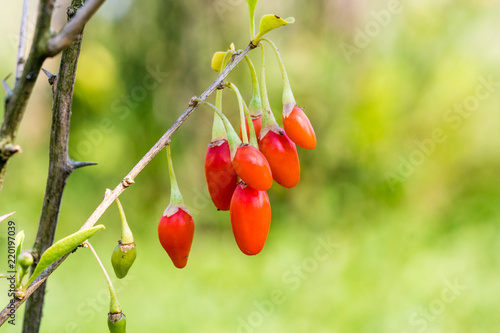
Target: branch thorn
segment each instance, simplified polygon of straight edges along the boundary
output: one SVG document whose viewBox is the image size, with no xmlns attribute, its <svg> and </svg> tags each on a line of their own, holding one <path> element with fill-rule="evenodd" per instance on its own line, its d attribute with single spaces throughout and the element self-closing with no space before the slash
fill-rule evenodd
<svg viewBox="0 0 500 333">
<path fill-rule="evenodd" d="M 55 75 L 51 73 L 43 68 L 42 69 L 42 70 L 46 75 L 48 77 L 48 81 L 50 85 L 53 85 L 57 78 L 57 75 Z"/>
<path fill-rule="evenodd" d="M 11 73 L 7 75 L 2 82 L 7 98 L 8 97 L 12 94 L 12 91 L 7 82 L 6 83 L 7 79 L 11 76 Z"/>
<path fill-rule="evenodd" d="M 70 160 L 70 164 L 73 170 L 76 169 L 87 166 L 95 165 L 99 164 L 96 162 L 78 161 Z"/>
</svg>

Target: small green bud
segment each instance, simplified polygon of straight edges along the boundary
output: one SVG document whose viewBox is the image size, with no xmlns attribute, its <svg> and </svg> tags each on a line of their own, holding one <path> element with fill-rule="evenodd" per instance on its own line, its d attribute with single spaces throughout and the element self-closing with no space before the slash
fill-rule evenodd
<svg viewBox="0 0 500 333">
<path fill-rule="evenodd" d="M 111 260 L 114 271 L 116 276 L 120 279 L 124 278 L 133 264 L 136 258 L 136 252 L 135 243 L 128 244 L 124 244 L 120 241 L 118 241 L 118 245 L 115 248 L 112 254 Z"/>
<path fill-rule="evenodd" d="M 28 270 L 29 268 L 33 263 L 33 256 L 28 252 L 22 252 L 18 255 L 17 260 L 19 264 L 24 270 Z"/>
<path fill-rule="evenodd" d="M 125 333 L 126 331 L 126 317 L 122 312 L 118 313 L 109 313 L 108 316 L 108 326 L 110 333 Z"/>
</svg>

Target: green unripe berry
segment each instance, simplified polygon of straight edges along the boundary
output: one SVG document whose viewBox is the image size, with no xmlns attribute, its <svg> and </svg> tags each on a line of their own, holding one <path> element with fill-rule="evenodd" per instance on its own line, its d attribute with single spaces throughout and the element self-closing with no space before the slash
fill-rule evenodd
<svg viewBox="0 0 500 333">
<path fill-rule="evenodd" d="M 126 316 L 121 312 L 119 313 L 109 313 L 108 316 L 108 326 L 110 333 L 126 333 Z"/>
<path fill-rule="evenodd" d="M 118 241 L 118 244 L 113 251 L 111 260 L 114 271 L 117 278 L 121 279 L 125 277 L 134 262 L 136 258 L 136 252 L 135 243 L 127 244 L 122 244 L 121 241 Z"/>
<path fill-rule="evenodd" d="M 24 270 L 28 270 L 29 268 L 33 263 L 33 256 L 28 252 L 22 252 L 18 255 L 17 260 L 17 261 Z"/>
</svg>

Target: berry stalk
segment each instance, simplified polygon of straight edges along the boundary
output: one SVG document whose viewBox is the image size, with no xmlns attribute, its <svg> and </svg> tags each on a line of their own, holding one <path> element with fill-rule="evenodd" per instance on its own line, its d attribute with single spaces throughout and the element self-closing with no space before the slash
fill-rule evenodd
<svg viewBox="0 0 500 333">
<path fill-rule="evenodd" d="M 117 298 L 115 290 L 111 280 L 108 274 L 99 257 L 94 249 L 90 243 L 90 242 L 86 241 L 84 244 L 90 249 L 99 265 L 106 279 L 109 288 L 110 296 L 110 308 L 109 313 L 121 313 L 122 309 L 120 304 Z"/>
<path fill-rule="evenodd" d="M 242 98 L 241 94 L 235 84 L 229 82 L 224 85 L 229 87 L 235 94 L 238 100 L 240 115 L 241 128 L 242 136 L 241 134 L 242 139 L 245 144 L 249 143 L 248 137 L 250 137 L 250 144 L 257 148 L 257 139 L 255 133 L 255 129 L 251 118 L 249 112 L 248 108 Z M 248 125 L 249 130 L 250 134 L 249 136 L 247 132 L 247 127 L 245 124 L 245 118 Z"/>
<path fill-rule="evenodd" d="M 296 104 L 290 84 L 284 63 L 278 48 L 270 39 L 263 37 L 265 38 L 261 38 L 261 41 L 266 41 L 271 47 L 273 49 L 278 61 L 282 77 L 283 83 L 283 94 L 282 99 L 283 109 L 283 113 L 286 117 L 290 114 L 293 108 Z"/>
<path fill-rule="evenodd" d="M 269 101 L 267 92 L 265 72 L 265 51 L 263 45 L 261 45 L 262 56 L 262 60 L 260 81 L 261 95 L 263 111 L 262 120 L 262 128 L 260 134 L 260 138 L 263 138 L 271 128 L 279 127 L 274 117 Z"/>
<path fill-rule="evenodd" d="M 171 185 L 171 190 L 170 203 L 167 209 L 171 207 L 175 207 L 175 208 L 182 205 L 183 207 L 183 198 L 179 188 L 178 185 L 175 174 L 173 166 L 170 147 L 170 143 L 166 145 L 167 158 L 168 164 L 169 174 Z"/>
<path fill-rule="evenodd" d="M 250 73 L 251 75 L 253 91 L 252 98 L 249 104 L 249 111 L 251 116 L 254 117 L 260 116 L 262 113 L 262 104 L 258 79 L 257 75 L 256 70 L 250 58 L 246 54 L 245 59 L 249 67 Z"/>
</svg>

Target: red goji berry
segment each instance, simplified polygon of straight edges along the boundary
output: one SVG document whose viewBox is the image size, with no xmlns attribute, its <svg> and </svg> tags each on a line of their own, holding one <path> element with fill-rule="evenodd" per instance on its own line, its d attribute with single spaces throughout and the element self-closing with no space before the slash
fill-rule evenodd
<svg viewBox="0 0 500 333">
<path fill-rule="evenodd" d="M 238 177 L 234 169 L 231 159 L 229 146 L 227 140 L 220 140 L 215 142 L 211 142 L 208 146 L 205 159 L 205 175 L 210 196 L 217 209 L 225 211 L 229 210 L 232 196 L 237 184 L 237 179 Z"/>
<path fill-rule="evenodd" d="M 283 127 L 289 138 L 296 144 L 303 148 L 308 149 L 314 149 L 316 146 L 316 136 L 313 128 L 308 118 L 305 114 L 301 108 L 295 105 L 292 110 L 288 115 L 283 114 Z"/>
<path fill-rule="evenodd" d="M 290 140 L 284 130 L 278 127 L 271 128 L 259 142 L 259 148 L 269 163 L 273 178 L 277 183 L 287 188 L 291 188 L 297 185 L 300 179 L 300 164 L 295 144 Z"/>
<path fill-rule="evenodd" d="M 236 172 L 241 179 L 247 184 L 257 190 L 265 191 L 271 187 L 273 180 L 271 169 L 269 164 L 264 155 L 256 148 L 248 144 L 241 144 L 237 150 L 233 159 L 233 165 Z"/>
<path fill-rule="evenodd" d="M 257 190 L 240 181 L 236 188 L 231 202 L 230 215 L 232 229 L 237 245 L 244 254 L 249 255 L 256 255 L 263 249 L 268 235 L 271 221 L 271 208 L 268 196 L 266 192 Z"/>
<path fill-rule="evenodd" d="M 190 213 L 185 209 L 181 207 L 173 207 L 169 205 L 165 211 L 159 222 L 158 229 L 159 241 L 171 259 L 174 265 L 178 268 L 182 268 L 186 266 L 194 235 L 194 222 Z"/>
</svg>

